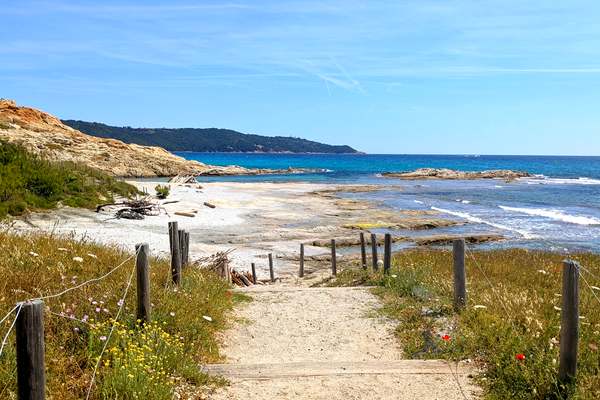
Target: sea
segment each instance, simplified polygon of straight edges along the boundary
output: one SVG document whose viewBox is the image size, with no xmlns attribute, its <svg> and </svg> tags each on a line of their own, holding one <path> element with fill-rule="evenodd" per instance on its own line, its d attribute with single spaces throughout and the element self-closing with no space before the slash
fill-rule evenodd
<svg viewBox="0 0 600 400">
<path fill-rule="evenodd" d="M 434 231 L 392 231 L 393 234 L 413 236 L 446 233 L 454 234 L 497 233 L 507 237 L 505 241 L 480 245 L 481 248 L 519 247 L 557 251 L 566 253 L 584 251 L 600 252 L 600 157 L 555 156 L 427 155 L 323 154 L 206 153 L 178 152 L 181 157 L 214 165 L 237 165 L 250 168 L 286 169 L 290 167 L 311 169 L 317 171 L 312 173 L 240 177 L 204 177 L 203 181 L 233 181 L 306 182 L 330 184 L 372 184 L 381 186 L 381 190 L 364 193 L 341 193 L 345 197 L 373 201 L 381 207 L 402 210 L 436 210 L 444 217 L 470 223 L 449 228 L 439 228 Z M 383 172 L 410 171 L 425 167 L 472 171 L 495 169 L 506 169 L 530 172 L 535 176 L 508 182 L 501 180 L 478 180 L 460 181 L 438 180 L 401 180 L 382 177 Z"/>
</svg>

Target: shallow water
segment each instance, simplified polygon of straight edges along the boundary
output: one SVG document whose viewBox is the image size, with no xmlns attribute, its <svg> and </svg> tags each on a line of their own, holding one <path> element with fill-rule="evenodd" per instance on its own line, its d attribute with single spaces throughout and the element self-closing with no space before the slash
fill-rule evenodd
<svg viewBox="0 0 600 400">
<path fill-rule="evenodd" d="M 495 156 L 360 155 L 196 153 L 178 153 L 187 158 L 218 165 L 237 165 L 256 168 L 276 168 L 301 167 L 327 170 L 321 173 L 247 177 L 211 177 L 204 180 L 265 181 L 302 181 L 337 184 L 344 183 L 382 185 L 382 191 L 346 194 L 352 198 L 374 200 L 385 206 L 397 209 L 436 210 L 448 217 L 471 222 L 467 225 L 426 232 L 426 234 L 438 233 L 491 232 L 499 233 L 509 238 L 507 242 L 486 246 L 521 246 L 565 251 L 589 250 L 600 252 L 600 157 Z M 455 181 L 406 181 L 383 178 L 377 174 L 388 171 L 406 171 L 422 167 L 447 168 L 461 170 L 508 169 L 526 171 L 539 176 L 508 183 L 501 180 Z M 419 232 L 395 232 L 399 234 L 419 235 Z"/>
</svg>

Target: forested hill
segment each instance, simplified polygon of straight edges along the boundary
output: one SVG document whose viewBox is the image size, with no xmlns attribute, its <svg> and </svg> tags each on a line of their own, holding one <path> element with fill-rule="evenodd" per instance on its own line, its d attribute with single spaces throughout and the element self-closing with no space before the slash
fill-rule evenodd
<svg viewBox="0 0 600 400">
<path fill-rule="evenodd" d="M 220 152 L 280 152 L 303 153 L 357 153 L 356 149 L 343 145 L 329 145 L 294 137 L 272 137 L 241 133 L 233 130 L 212 128 L 181 128 L 177 129 L 159 128 L 144 128 L 116 127 L 100 123 L 75 120 L 62 120 L 63 123 L 73 128 L 90 135 L 105 138 L 113 138 L 129 143 L 134 143 L 142 145 L 159 146 L 171 151 Z"/>
</svg>

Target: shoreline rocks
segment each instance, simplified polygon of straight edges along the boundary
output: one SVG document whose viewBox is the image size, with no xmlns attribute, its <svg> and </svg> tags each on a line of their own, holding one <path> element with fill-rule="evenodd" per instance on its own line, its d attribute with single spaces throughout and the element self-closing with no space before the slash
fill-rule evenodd
<svg viewBox="0 0 600 400">
<path fill-rule="evenodd" d="M 37 109 L 19 106 L 12 100 L 0 99 L 0 140 L 20 145 L 30 152 L 55 162 L 72 162 L 82 164 L 117 177 L 166 177 L 180 175 L 251 175 L 293 173 L 305 173 L 303 169 L 270 170 L 264 169 L 251 169 L 235 166 L 210 166 L 197 161 L 191 161 L 175 155 L 160 147 L 127 144 L 119 140 L 94 137 L 83 133 L 65 125 L 58 118 Z"/>
<path fill-rule="evenodd" d="M 458 171 L 444 168 L 440 169 L 432 168 L 421 168 L 416 170 L 407 172 L 387 172 L 382 174 L 383 177 L 404 179 L 409 180 L 436 179 L 443 180 L 465 180 L 488 179 L 495 179 L 512 180 L 532 176 L 532 174 L 523 171 L 503 170 L 469 171 Z"/>
</svg>

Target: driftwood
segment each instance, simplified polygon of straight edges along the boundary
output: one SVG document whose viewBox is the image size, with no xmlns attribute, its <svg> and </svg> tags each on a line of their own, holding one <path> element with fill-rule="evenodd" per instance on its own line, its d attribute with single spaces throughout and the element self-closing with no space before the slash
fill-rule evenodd
<svg viewBox="0 0 600 400">
<path fill-rule="evenodd" d="M 204 202 L 203 204 L 207 207 L 212 208 L 212 209 L 216 208 L 216 206 L 208 202 Z"/>
<path fill-rule="evenodd" d="M 183 216 L 188 217 L 195 217 L 196 215 L 195 213 L 187 212 L 181 212 L 177 211 L 179 212 L 174 212 L 175 215 Z"/>
</svg>

